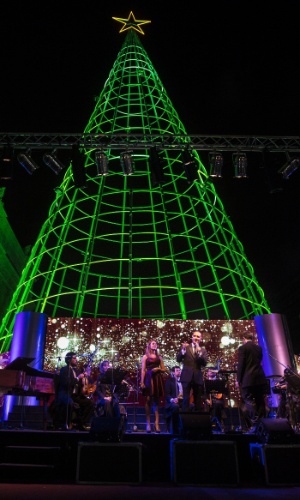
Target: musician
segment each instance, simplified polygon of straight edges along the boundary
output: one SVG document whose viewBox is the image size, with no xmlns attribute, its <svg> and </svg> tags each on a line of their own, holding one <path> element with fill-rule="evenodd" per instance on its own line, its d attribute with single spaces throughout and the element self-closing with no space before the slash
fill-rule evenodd
<svg viewBox="0 0 300 500">
<path fill-rule="evenodd" d="M 300 376 L 290 368 L 288 366 L 284 371 L 284 377 L 286 392 L 286 409 L 287 417 L 291 426 L 296 430 L 299 431 L 300 427 Z"/>
<path fill-rule="evenodd" d="M 224 420 L 227 416 L 224 409 L 225 403 L 225 399 L 224 394 L 218 391 L 217 383 L 222 381 L 217 376 L 218 371 L 211 368 L 207 368 L 205 379 L 206 393 L 206 404 L 208 405 L 210 414 L 212 418 L 212 422 L 215 422 L 218 426 L 222 433 L 225 428 L 224 424 Z M 215 389 L 213 384 L 206 383 L 206 381 L 216 382 Z M 208 387 L 210 387 L 210 392 L 207 391 Z"/>
<path fill-rule="evenodd" d="M 183 387 L 183 403 L 182 407 L 183 411 L 190 411 L 190 396 L 191 390 L 193 391 L 194 405 L 195 410 L 199 411 L 203 410 L 203 402 L 202 398 L 203 394 L 203 377 L 202 368 L 206 367 L 208 356 L 206 349 L 200 346 L 202 339 L 202 332 L 195 330 L 192 335 L 192 341 L 190 344 L 184 343 L 183 344 L 176 358 L 178 363 L 182 363 L 183 365 L 180 379 Z"/>
<path fill-rule="evenodd" d="M 287 392 L 287 383 L 283 375 L 274 386 L 272 389 L 272 392 L 279 395 L 279 401 L 276 413 L 276 418 L 288 418 L 287 403 L 286 390 Z"/>
<path fill-rule="evenodd" d="M 92 378 L 91 367 L 88 363 L 83 366 L 83 372 L 84 376 L 80 381 L 80 390 L 82 394 L 91 399 L 93 398 L 93 393 L 95 392 L 96 388 L 96 384 L 93 377 Z"/>
<path fill-rule="evenodd" d="M 97 397 L 96 406 L 96 411 L 98 416 L 115 417 L 120 417 L 120 411 L 119 404 L 118 395 L 116 391 L 116 386 L 111 383 L 107 383 L 106 378 L 107 371 L 110 367 L 110 362 L 107 360 L 103 360 L 99 366 L 99 374 L 97 380 L 95 393 Z"/>
<path fill-rule="evenodd" d="M 75 352 L 68 352 L 65 357 L 66 366 L 61 368 L 59 374 L 56 391 L 56 403 L 57 407 L 56 418 L 56 425 L 61 426 L 66 429 L 70 429 L 74 410 L 76 409 L 77 419 L 78 430 L 89 430 L 90 428 L 91 419 L 94 413 L 94 405 L 92 401 L 81 393 L 80 388 L 80 384 L 86 373 L 79 373 L 77 366 L 77 356 Z"/>
<path fill-rule="evenodd" d="M 179 422 L 180 424 L 179 412 L 182 404 L 183 394 L 182 389 L 182 385 L 180 381 L 181 370 L 180 366 L 175 365 L 171 369 L 171 376 L 166 379 L 165 386 L 165 406 L 167 421 L 167 425 L 169 432 L 170 430 L 169 424 L 171 421 L 171 429 L 173 434 L 179 434 Z"/>
</svg>

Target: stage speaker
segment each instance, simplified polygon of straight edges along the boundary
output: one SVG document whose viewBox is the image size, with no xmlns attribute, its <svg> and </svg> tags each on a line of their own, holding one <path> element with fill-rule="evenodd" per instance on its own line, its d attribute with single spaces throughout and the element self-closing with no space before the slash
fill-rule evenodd
<svg viewBox="0 0 300 500">
<path fill-rule="evenodd" d="M 206 437 L 206 438 L 212 434 L 212 424 L 210 414 L 206 413 L 196 412 L 181 412 L 179 416 L 180 416 L 180 422 L 179 426 L 180 432 L 180 438 L 187 439 L 194 439 L 198 440 Z"/>
<path fill-rule="evenodd" d="M 259 439 L 260 443 L 267 444 L 279 444 L 292 443 L 294 439 L 295 434 L 293 429 L 287 419 L 283 418 L 273 419 L 269 418 L 265 418 L 260 420 L 257 425 L 255 430 L 256 435 Z"/>
<path fill-rule="evenodd" d="M 233 486 L 239 484 L 239 474 L 236 443 L 232 441 L 190 441 L 170 440 L 171 470 L 171 479 L 178 484 L 193 485 L 205 485 L 210 486 L 220 485 Z"/>
<path fill-rule="evenodd" d="M 89 432 L 89 436 L 90 440 L 101 442 L 121 442 L 123 437 L 123 422 L 122 418 L 112 417 L 105 417 L 94 417 L 91 422 L 91 428 Z"/>
<path fill-rule="evenodd" d="M 300 459 L 300 444 L 283 444 L 273 445 L 254 443 L 250 443 L 250 453 L 256 477 L 262 477 L 267 485 L 278 486 L 295 486 L 300 485 L 299 465 Z"/>
<path fill-rule="evenodd" d="M 76 482 L 80 484 L 139 484 L 142 480 L 142 443 L 96 443 L 78 442 L 77 461 Z"/>
</svg>

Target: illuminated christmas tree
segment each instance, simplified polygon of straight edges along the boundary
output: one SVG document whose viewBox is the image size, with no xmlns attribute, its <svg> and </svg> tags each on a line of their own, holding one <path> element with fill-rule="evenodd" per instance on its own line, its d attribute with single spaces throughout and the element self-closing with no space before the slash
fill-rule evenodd
<svg viewBox="0 0 300 500">
<path fill-rule="evenodd" d="M 99 134 L 101 146 L 96 147 L 86 144 L 84 148 L 73 145 L 73 160 L 65 174 L 30 256 L 1 327 L 1 352 L 9 348 L 15 316 L 20 311 L 43 312 L 50 316 L 85 317 L 191 319 L 250 319 L 254 316 L 270 312 L 262 291 L 228 217 L 197 151 L 191 147 L 190 139 L 173 105 L 140 40 L 141 26 L 151 21 L 138 21 L 131 12 L 128 19 L 119 19 L 126 36 L 83 134 Z M 137 133 L 152 139 L 139 144 L 133 139 Z M 127 137 L 126 144 L 117 142 L 118 134 Z M 172 137 L 180 137 L 179 145 L 172 147 Z M 84 168 L 80 172 L 80 159 L 84 156 Z"/>
</svg>

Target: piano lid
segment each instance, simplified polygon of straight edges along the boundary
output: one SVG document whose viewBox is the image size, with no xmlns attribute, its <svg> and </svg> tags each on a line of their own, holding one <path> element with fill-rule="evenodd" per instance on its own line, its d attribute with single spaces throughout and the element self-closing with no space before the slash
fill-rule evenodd
<svg viewBox="0 0 300 500">
<path fill-rule="evenodd" d="M 17 357 L 10 363 L 4 368 L 6 369 L 17 370 L 26 371 L 24 370 L 29 367 L 26 366 L 33 361 L 34 361 L 35 358 L 25 357 Z"/>
<path fill-rule="evenodd" d="M 8 370 L 14 370 L 23 371 L 28 375 L 42 377 L 47 377 L 54 378 L 55 374 L 54 373 L 41 370 L 28 366 L 35 358 L 25 357 L 17 357 L 3 369 Z"/>
</svg>

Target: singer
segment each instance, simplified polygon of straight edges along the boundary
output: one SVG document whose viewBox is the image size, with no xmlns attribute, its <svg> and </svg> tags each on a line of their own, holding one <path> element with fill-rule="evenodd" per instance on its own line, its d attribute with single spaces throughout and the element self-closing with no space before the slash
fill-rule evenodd
<svg viewBox="0 0 300 500">
<path fill-rule="evenodd" d="M 202 333 L 198 330 L 193 332 L 192 337 L 192 341 L 190 344 L 186 343 L 182 344 L 181 348 L 176 358 L 178 363 L 182 363 L 182 369 L 180 379 L 182 386 L 183 394 L 182 411 L 190 411 L 190 399 L 191 391 L 193 391 L 194 407 L 195 411 L 200 411 L 204 409 L 203 393 L 204 383 L 202 369 L 206 366 L 208 358 L 208 354 L 205 348 L 200 346 L 202 339 Z"/>
</svg>

